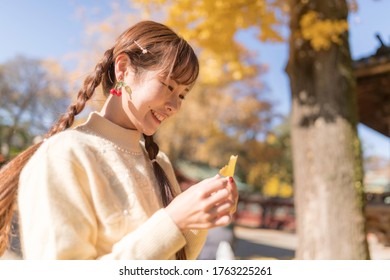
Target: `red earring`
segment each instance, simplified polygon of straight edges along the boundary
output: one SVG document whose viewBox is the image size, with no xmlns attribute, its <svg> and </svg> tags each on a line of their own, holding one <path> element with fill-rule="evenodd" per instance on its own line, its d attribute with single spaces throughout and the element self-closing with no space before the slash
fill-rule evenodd
<svg viewBox="0 0 390 280">
<path fill-rule="evenodd" d="M 118 97 L 122 95 L 122 91 L 121 89 L 124 85 L 125 87 L 125 83 L 121 81 L 120 81 L 115 84 L 114 89 L 113 87 L 110 91 L 111 94 L 118 96 Z"/>
<path fill-rule="evenodd" d="M 115 86 L 110 91 L 111 94 L 118 96 L 118 97 L 122 95 L 122 88 L 124 88 L 131 98 L 131 94 L 132 92 L 130 88 L 127 84 L 122 81 L 120 81 L 115 84 Z"/>
</svg>

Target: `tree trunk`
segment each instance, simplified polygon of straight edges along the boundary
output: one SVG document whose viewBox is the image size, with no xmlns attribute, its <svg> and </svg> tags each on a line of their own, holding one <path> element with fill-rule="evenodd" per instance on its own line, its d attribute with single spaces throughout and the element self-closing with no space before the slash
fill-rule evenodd
<svg viewBox="0 0 390 280">
<path fill-rule="evenodd" d="M 290 31 L 290 52 L 287 72 L 290 78 L 292 97 L 292 109 L 291 128 L 294 174 L 295 208 L 296 206 L 298 244 L 296 252 L 296 259 L 369 259 L 369 254 L 365 229 L 363 188 L 362 179 L 363 175 L 360 143 L 357 134 L 357 117 L 355 95 L 355 83 L 351 63 L 351 58 L 347 34 L 342 35 L 342 44 L 338 45 L 334 44 L 327 50 L 316 51 L 311 48 L 310 43 L 301 39 L 299 22 L 302 16 L 310 10 L 316 11 L 325 19 L 347 20 L 348 11 L 346 0 L 312 0 L 308 1 L 292 0 Z"/>
</svg>

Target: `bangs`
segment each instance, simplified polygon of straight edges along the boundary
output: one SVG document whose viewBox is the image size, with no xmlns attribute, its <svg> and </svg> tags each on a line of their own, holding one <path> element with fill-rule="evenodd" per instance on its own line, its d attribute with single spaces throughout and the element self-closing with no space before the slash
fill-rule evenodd
<svg viewBox="0 0 390 280">
<path fill-rule="evenodd" d="M 166 76 L 174 80 L 179 84 L 186 85 L 190 85 L 194 84 L 198 77 L 199 73 L 199 63 L 196 55 L 193 50 L 184 39 L 178 39 L 180 40 L 177 44 L 173 44 L 166 49 L 166 53 L 164 61 L 162 66 L 162 73 Z"/>
</svg>

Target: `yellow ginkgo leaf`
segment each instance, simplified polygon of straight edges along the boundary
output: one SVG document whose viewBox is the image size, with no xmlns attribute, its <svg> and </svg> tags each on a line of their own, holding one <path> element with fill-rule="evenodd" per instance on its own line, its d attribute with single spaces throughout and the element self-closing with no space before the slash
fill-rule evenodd
<svg viewBox="0 0 390 280">
<path fill-rule="evenodd" d="M 226 165 L 222 168 L 220 169 L 219 173 L 221 176 L 230 177 L 228 176 L 233 177 L 234 175 L 235 168 L 238 156 L 239 155 L 234 156 L 232 154 L 229 160 L 228 165 Z"/>
</svg>

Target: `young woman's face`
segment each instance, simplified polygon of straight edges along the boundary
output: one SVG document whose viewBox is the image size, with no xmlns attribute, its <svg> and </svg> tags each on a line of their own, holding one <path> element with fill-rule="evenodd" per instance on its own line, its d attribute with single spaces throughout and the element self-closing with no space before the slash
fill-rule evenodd
<svg viewBox="0 0 390 280">
<path fill-rule="evenodd" d="M 155 133 L 162 122 L 179 111 L 182 102 L 189 91 L 189 87 L 187 86 L 177 84 L 175 81 L 159 76 L 158 72 L 148 71 L 140 77 L 135 77 L 131 74 L 125 76 L 124 81 L 126 84 L 130 86 L 132 93 L 129 95 L 123 87 L 122 92 L 122 107 L 129 121 L 129 127 L 133 128 L 147 135 L 151 135 Z"/>
</svg>

